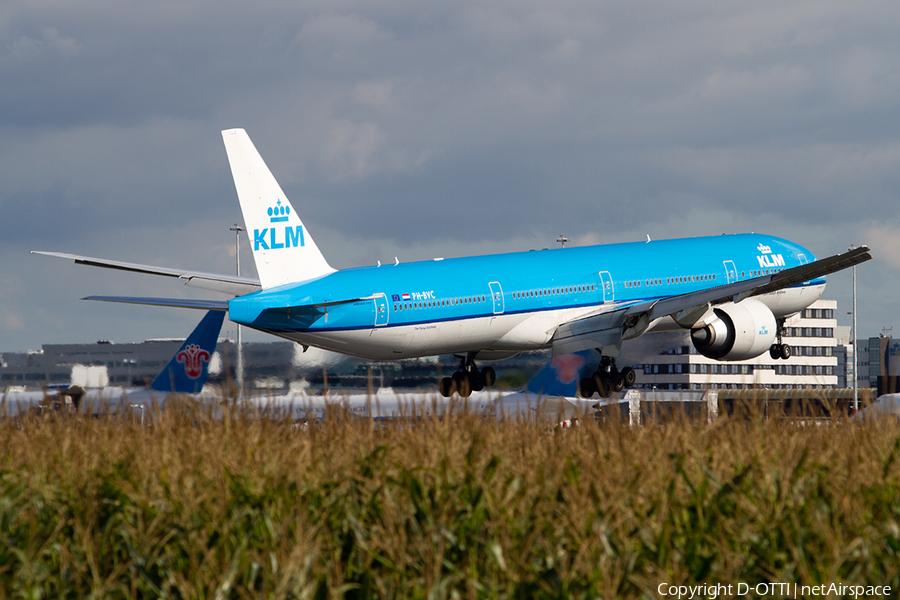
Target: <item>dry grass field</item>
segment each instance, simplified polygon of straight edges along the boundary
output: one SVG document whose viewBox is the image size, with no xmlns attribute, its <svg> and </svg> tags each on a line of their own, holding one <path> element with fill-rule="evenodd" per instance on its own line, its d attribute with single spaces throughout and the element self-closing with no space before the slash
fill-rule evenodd
<svg viewBox="0 0 900 600">
<path fill-rule="evenodd" d="M 337 414 L 308 429 L 228 411 L 223 419 L 212 419 L 201 408 L 172 404 L 147 427 L 114 417 L 59 417 L 8 419 L 0 424 L 0 597 L 57 598 L 334 598 L 338 597 L 431 598 L 654 598 L 659 584 L 797 582 L 807 585 L 835 582 L 900 586 L 900 426 L 895 422 L 856 423 L 841 417 L 822 421 L 766 419 L 754 410 L 708 423 L 683 419 L 633 429 L 615 419 L 564 430 L 533 422 L 484 420 L 467 414 L 382 425 Z"/>
</svg>

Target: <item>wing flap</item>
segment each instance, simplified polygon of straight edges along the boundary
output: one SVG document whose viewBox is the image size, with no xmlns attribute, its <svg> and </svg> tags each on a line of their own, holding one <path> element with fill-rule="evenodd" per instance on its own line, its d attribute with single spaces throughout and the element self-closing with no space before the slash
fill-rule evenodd
<svg viewBox="0 0 900 600">
<path fill-rule="evenodd" d="M 617 309 L 572 321 L 561 325 L 557 329 L 552 340 L 552 352 L 554 357 L 599 347 L 620 346 L 623 338 L 623 327 L 627 314 L 627 308 L 623 307 Z"/>
</svg>

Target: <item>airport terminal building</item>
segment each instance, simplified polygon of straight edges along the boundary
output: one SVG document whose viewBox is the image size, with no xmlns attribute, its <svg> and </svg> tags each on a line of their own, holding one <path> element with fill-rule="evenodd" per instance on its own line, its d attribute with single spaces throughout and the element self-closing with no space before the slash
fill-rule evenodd
<svg viewBox="0 0 900 600">
<path fill-rule="evenodd" d="M 837 301 L 820 299 L 802 312 L 799 322 L 784 330 L 783 341 L 792 347 L 792 357 L 788 360 L 774 360 L 766 353 L 754 359 L 736 362 L 720 362 L 699 354 L 691 343 L 689 332 L 673 334 L 675 342 L 658 354 L 645 356 L 632 366 L 638 370 L 638 386 L 645 389 L 682 390 L 764 388 L 777 389 L 812 388 L 831 388 L 846 385 L 846 375 L 844 363 L 839 364 L 837 347 L 850 336 L 837 326 L 836 313 Z"/>
</svg>

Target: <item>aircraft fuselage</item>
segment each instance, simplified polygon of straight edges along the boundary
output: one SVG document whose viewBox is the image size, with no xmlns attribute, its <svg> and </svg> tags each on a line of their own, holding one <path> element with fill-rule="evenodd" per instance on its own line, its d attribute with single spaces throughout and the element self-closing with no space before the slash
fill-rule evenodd
<svg viewBox="0 0 900 600">
<path fill-rule="evenodd" d="M 500 355 L 550 347 L 557 325 L 615 307 L 675 296 L 774 273 L 816 260 L 810 251 L 788 240 L 760 234 L 741 234 L 546 250 L 354 268 L 337 271 L 308 282 L 275 287 L 232 299 L 229 303 L 229 320 L 304 344 L 375 360 L 478 351 Z M 824 276 L 793 287 L 757 297 L 779 318 L 800 311 L 819 298 L 824 290 Z M 653 331 L 679 327 L 672 319 L 657 319 Z M 360 301 L 326 305 L 360 297 Z"/>
</svg>

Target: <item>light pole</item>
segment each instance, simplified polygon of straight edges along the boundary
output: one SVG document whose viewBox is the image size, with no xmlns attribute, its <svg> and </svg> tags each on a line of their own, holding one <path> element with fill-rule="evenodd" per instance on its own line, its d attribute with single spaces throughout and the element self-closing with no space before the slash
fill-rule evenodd
<svg viewBox="0 0 900 600">
<path fill-rule="evenodd" d="M 852 329 L 853 355 L 853 369 L 854 413 L 858 411 L 858 377 L 857 370 L 858 366 L 857 349 L 857 300 L 856 291 L 857 287 L 856 282 L 856 266 L 852 266 L 852 281 L 853 289 L 852 293 L 853 301 Z M 855 246 L 851 245 L 849 249 L 853 250 Z"/>
<path fill-rule="evenodd" d="M 243 362 L 241 336 L 241 326 L 237 324 L 236 342 L 237 350 L 236 382 L 239 396 L 243 395 Z M 246 229 L 235 223 L 230 230 L 235 232 L 236 240 L 236 273 L 239 278 L 240 275 L 240 254 L 239 237 L 240 233 Z"/>
</svg>

